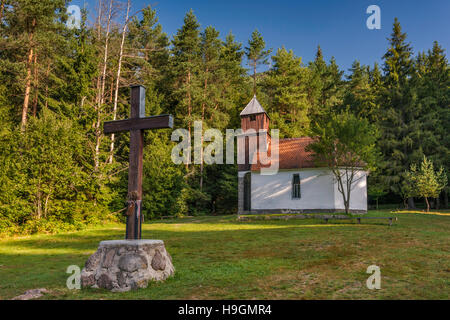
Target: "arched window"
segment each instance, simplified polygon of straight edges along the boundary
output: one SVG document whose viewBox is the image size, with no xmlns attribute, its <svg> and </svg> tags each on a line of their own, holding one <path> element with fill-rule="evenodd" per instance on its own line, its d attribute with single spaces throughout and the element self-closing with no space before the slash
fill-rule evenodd
<svg viewBox="0 0 450 320">
<path fill-rule="evenodd" d="M 295 174 L 293 175 L 292 186 L 292 198 L 295 199 L 300 199 L 301 197 L 301 191 L 300 180 L 300 176 L 299 174 Z"/>
</svg>

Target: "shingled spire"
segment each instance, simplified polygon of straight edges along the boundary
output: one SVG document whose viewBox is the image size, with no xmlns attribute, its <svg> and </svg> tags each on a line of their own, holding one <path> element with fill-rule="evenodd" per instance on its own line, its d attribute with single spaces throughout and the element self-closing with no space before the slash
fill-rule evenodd
<svg viewBox="0 0 450 320">
<path fill-rule="evenodd" d="M 241 118 L 243 116 L 254 114 L 257 114 L 264 113 L 267 115 L 266 111 L 264 109 L 260 104 L 256 97 L 256 95 L 254 95 L 254 97 L 252 99 L 240 114 Z"/>
</svg>

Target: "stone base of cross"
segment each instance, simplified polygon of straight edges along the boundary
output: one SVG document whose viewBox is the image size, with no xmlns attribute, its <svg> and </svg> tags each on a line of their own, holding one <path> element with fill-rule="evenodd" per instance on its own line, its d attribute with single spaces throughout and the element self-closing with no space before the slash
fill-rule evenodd
<svg viewBox="0 0 450 320">
<path fill-rule="evenodd" d="M 144 134 L 144 130 L 149 129 L 173 128 L 173 119 L 171 115 L 165 115 L 145 117 L 145 87 L 139 86 L 131 86 L 131 111 L 130 118 L 125 120 L 111 121 L 104 123 L 104 133 L 107 134 L 124 131 L 130 131 L 130 144 L 128 185 L 127 210 L 126 235 L 126 239 L 131 240 L 141 239 L 141 225 L 143 220 L 142 209 L 142 185 Z"/>
<path fill-rule="evenodd" d="M 173 275 L 175 271 L 170 254 L 166 250 L 163 240 L 111 240 L 100 242 L 98 249 L 87 261 L 81 273 L 81 286 L 84 288 L 101 288 L 109 290 L 113 292 L 123 292 L 147 287 L 150 281 L 162 281 Z"/>
</svg>

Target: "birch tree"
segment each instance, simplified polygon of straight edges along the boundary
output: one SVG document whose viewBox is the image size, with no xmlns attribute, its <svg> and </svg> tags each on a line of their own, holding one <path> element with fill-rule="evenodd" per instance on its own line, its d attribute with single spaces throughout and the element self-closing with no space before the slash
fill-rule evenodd
<svg viewBox="0 0 450 320">
<path fill-rule="evenodd" d="M 131 0 L 127 0 L 127 5 L 125 21 L 123 25 L 119 53 L 118 64 L 116 78 L 114 93 L 113 117 L 113 120 L 116 120 L 117 114 L 117 109 L 119 94 L 119 89 L 121 74 L 123 54 L 124 47 L 129 19 L 130 8 L 131 6 Z M 113 159 L 114 146 L 115 136 L 114 132 L 111 136 L 110 153 L 109 160 L 108 158 L 108 163 L 112 163 Z"/>
</svg>

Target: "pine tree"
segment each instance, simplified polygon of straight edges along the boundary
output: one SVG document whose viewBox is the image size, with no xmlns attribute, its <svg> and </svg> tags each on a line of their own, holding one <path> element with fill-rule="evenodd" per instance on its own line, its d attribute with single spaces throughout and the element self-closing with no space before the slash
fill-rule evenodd
<svg viewBox="0 0 450 320">
<path fill-rule="evenodd" d="M 256 28 L 252 33 L 251 38 L 248 42 L 248 47 L 245 47 L 245 51 L 248 62 L 247 61 L 248 65 L 252 68 L 253 74 L 253 94 L 256 95 L 256 70 L 259 65 L 268 65 L 268 57 L 272 51 L 272 49 L 264 50 L 266 46 L 265 42 L 262 36 Z"/>
<path fill-rule="evenodd" d="M 223 79 L 221 99 L 222 103 L 222 114 L 221 116 L 213 112 L 210 120 L 215 122 L 221 119 L 224 124 L 219 127 L 224 128 L 226 124 L 230 128 L 237 128 L 240 124 L 239 114 L 241 111 L 240 106 L 248 101 L 248 95 L 246 92 L 250 91 L 246 81 L 247 77 L 245 68 L 242 67 L 242 61 L 244 54 L 242 48 L 242 44 L 236 42 L 232 33 L 230 32 L 226 37 L 226 39 L 222 47 L 222 51 L 220 56 L 221 64 L 221 71 L 223 74 Z"/>
<path fill-rule="evenodd" d="M 323 57 L 322 49 L 319 45 L 314 62 L 310 63 L 310 68 L 312 72 L 312 77 L 310 83 L 310 99 L 312 102 L 313 107 L 310 113 L 311 121 L 321 121 L 325 118 L 329 117 L 333 110 L 342 104 L 344 84 L 342 80 L 343 72 L 339 68 L 333 56 L 328 65 L 327 65 Z"/>
<path fill-rule="evenodd" d="M 360 117 L 367 118 L 372 123 L 376 123 L 379 111 L 377 84 L 373 83 L 379 81 L 379 72 L 376 65 L 374 71 L 371 72 L 370 68 L 365 66 L 361 66 L 359 61 L 355 60 L 353 63 L 349 71 L 351 72 L 347 77 L 347 84 L 346 91 L 344 95 L 343 104 L 344 108 L 348 109 L 357 116 Z"/>
<path fill-rule="evenodd" d="M 29 0 L 12 0 L 8 2 L 9 10 L 3 11 L 3 32 L 9 36 L 2 38 L 0 46 L 7 48 L 6 56 L 9 62 L 4 64 L 9 70 L 16 72 L 17 82 L 13 85 L 21 87 L 15 89 L 21 93 L 21 131 L 25 130 L 30 110 L 30 103 L 32 106 L 32 113 L 36 116 L 41 76 L 54 61 L 55 54 L 61 46 L 63 40 L 61 32 L 65 27 L 64 23 L 67 17 L 65 13 L 66 0 L 45 0 L 41 1 Z M 49 70 L 44 78 L 49 77 Z"/>
<path fill-rule="evenodd" d="M 301 58 L 296 57 L 292 51 L 288 51 L 283 47 L 277 51 L 276 55 L 272 57 L 273 63 L 273 67 L 269 72 L 264 82 L 265 93 L 270 97 L 268 111 L 270 113 L 272 122 L 274 126 L 281 130 L 280 137 L 296 137 L 305 135 L 309 128 L 309 111 L 311 107 L 307 92 L 309 84 L 310 71 L 303 66 Z"/>
<path fill-rule="evenodd" d="M 202 64 L 200 72 L 200 78 L 203 86 L 202 90 L 203 92 L 200 99 L 201 105 L 201 120 L 203 124 L 203 130 L 207 125 L 205 119 L 210 118 L 209 113 L 219 104 L 221 81 L 219 77 L 224 74 L 218 72 L 220 65 L 220 56 L 222 44 L 221 40 L 219 38 L 219 32 L 209 25 L 203 32 L 202 31 L 200 48 L 202 60 Z M 200 168 L 200 181 L 199 186 L 201 191 L 203 188 L 204 171 L 203 152 L 203 132 L 202 132 L 200 156 L 201 161 Z"/>
<path fill-rule="evenodd" d="M 195 113 L 199 110 L 194 110 L 195 102 L 199 99 L 201 90 L 201 83 L 198 74 L 200 66 L 200 26 L 192 10 L 190 10 L 186 15 L 184 19 L 184 25 L 179 29 L 172 42 L 173 46 L 171 50 L 172 56 L 172 70 L 174 81 L 174 94 L 178 105 L 177 112 L 177 117 L 181 122 L 183 126 L 187 126 L 190 134 L 192 123 L 195 119 Z"/>
</svg>

